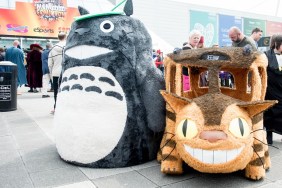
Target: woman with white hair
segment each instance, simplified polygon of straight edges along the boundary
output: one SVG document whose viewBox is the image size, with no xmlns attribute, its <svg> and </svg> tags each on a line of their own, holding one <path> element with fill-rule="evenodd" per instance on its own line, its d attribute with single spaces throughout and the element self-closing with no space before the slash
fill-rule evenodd
<svg viewBox="0 0 282 188">
<path fill-rule="evenodd" d="M 198 44 L 200 40 L 202 35 L 200 31 L 196 30 L 192 30 L 189 34 L 189 38 L 187 43 L 184 43 L 182 50 L 183 48 L 183 50 L 192 49 L 196 49 Z"/>
<path fill-rule="evenodd" d="M 192 49 L 196 49 L 200 40 L 202 35 L 200 31 L 196 30 L 192 30 L 189 34 L 189 38 L 188 42 L 184 43 L 182 49 L 185 50 Z M 183 83 L 183 91 L 187 91 L 190 90 L 190 81 L 188 72 L 188 68 L 187 67 L 183 67 L 182 69 Z"/>
</svg>

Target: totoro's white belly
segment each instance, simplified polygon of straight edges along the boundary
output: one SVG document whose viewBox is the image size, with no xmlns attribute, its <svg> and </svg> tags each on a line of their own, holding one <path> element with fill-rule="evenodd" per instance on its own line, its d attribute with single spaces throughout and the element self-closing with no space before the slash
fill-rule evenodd
<svg viewBox="0 0 282 188">
<path fill-rule="evenodd" d="M 103 68 L 90 66 L 82 66 L 68 69 L 65 71 L 62 77 L 63 81 L 60 87 L 61 91 L 58 95 L 54 121 L 55 133 L 55 140 L 57 149 L 61 157 L 66 160 L 78 162 L 84 164 L 94 162 L 106 156 L 112 151 L 119 141 L 123 133 L 127 117 L 127 107 L 125 95 L 122 88 L 113 75 Z"/>
</svg>

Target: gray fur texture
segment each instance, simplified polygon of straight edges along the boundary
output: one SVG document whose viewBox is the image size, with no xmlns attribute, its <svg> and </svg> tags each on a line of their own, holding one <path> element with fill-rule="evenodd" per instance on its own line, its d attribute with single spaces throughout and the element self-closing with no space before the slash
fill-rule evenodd
<svg viewBox="0 0 282 188">
<path fill-rule="evenodd" d="M 88 164 L 82 164 L 76 161 L 67 161 L 82 166 L 107 168 L 131 166 L 155 159 L 160 145 L 160 140 L 162 136 L 165 125 L 165 103 L 159 91 L 165 89 L 165 82 L 162 74 L 155 66 L 152 62 L 152 46 L 151 37 L 142 23 L 138 20 L 125 15 L 107 15 L 109 16 L 94 17 L 83 20 L 75 21 L 72 25 L 70 32 L 68 36 L 65 51 L 74 47 L 81 45 L 86 45 L 106 48 L 113 51 L 105 54 L 83 59 L 72 58 L 65 54 L 63 65 L 63 72 L 70 68 L 82 66 L 94 66 L 103 68 L 112 73 L 122 87 L 125 94 L 128 114 L 124 131 L 121 138 L 114 149 L 106 156 L 98 161 L 94 161 Z M 112 22 L 114 26 L 113 31 L 106 33 L 100 30 L 101 23 L 106 20 Z M 87 13 L 87 12 L 81 9 L 81 12 Z"/>
</svg>

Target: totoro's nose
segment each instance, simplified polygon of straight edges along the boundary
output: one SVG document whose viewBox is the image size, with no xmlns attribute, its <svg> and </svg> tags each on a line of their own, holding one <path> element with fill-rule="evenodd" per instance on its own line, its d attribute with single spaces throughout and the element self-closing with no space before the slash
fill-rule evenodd
<svg viewBox="0 0 282 188">
<path fill-rule="evenodd" d="M 227 137 L 226 133 L 222 132 L 224 131 L 212 130 L 214 131 L 202 131 L 200 134 L 200 138 L 204 140 L 208 140 L 210 142 L 215 142 L 219 140 L 223 140 L 227 139 Z"/>
<path fill-rule="evenodd" d="M 75 30 L 75 33 L 79 33 L 77 34 L 82 35 L 85 33 L 86 33 L 90 31 L 90 28 L 79 28 Z"/>
</svg>

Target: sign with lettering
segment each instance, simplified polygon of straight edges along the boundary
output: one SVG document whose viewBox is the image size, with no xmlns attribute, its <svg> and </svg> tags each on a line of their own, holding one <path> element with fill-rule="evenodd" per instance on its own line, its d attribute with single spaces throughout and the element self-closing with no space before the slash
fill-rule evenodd
<svg viewBox="0 0 282 188">
<path fill-rule="evenodd" d="M 244 20 L 244 29 L 243 33 L 247 36 L 250 36 L 252 34 L 252 30 L 255 28 L 261 28 L 259 29 L 263 30 L 263 36 L 265 36 L 266 26 L 266 21 L 264 20 L 255 19 L 247 18 L 242 19 Z"/>
<path fill-rule="evenodd" d="M 42 37 L 52 37 L 57 38 L 59 31 L 69 32 L 71 24 L 74 20 L 73 18 L 80 15 L 77 8 L 67 7 L 67 0 L 34 0 L 31 2 L 15 2 L 16 4 L 15 9 L 10 9 L 0 8 L 0 35 L 19 36 Z"/>
<path fill-rule="evenodd" d="M 11 85 L 0 85 L 0 101 L 11 101 Z"/>
<path fill-rule="evenodd" d="M 235 26 L 241 29 L 242 31 L 242 18 L 240 17 L 231 16 L 227 15 L 219 14 L 218 21 L 219 19 L 219 46 L 221 47 L 230 46 L 232 45 L 232 41 L 230 39 L 228 34 L 229 30 L 232 26 Z"/>
</svg>

